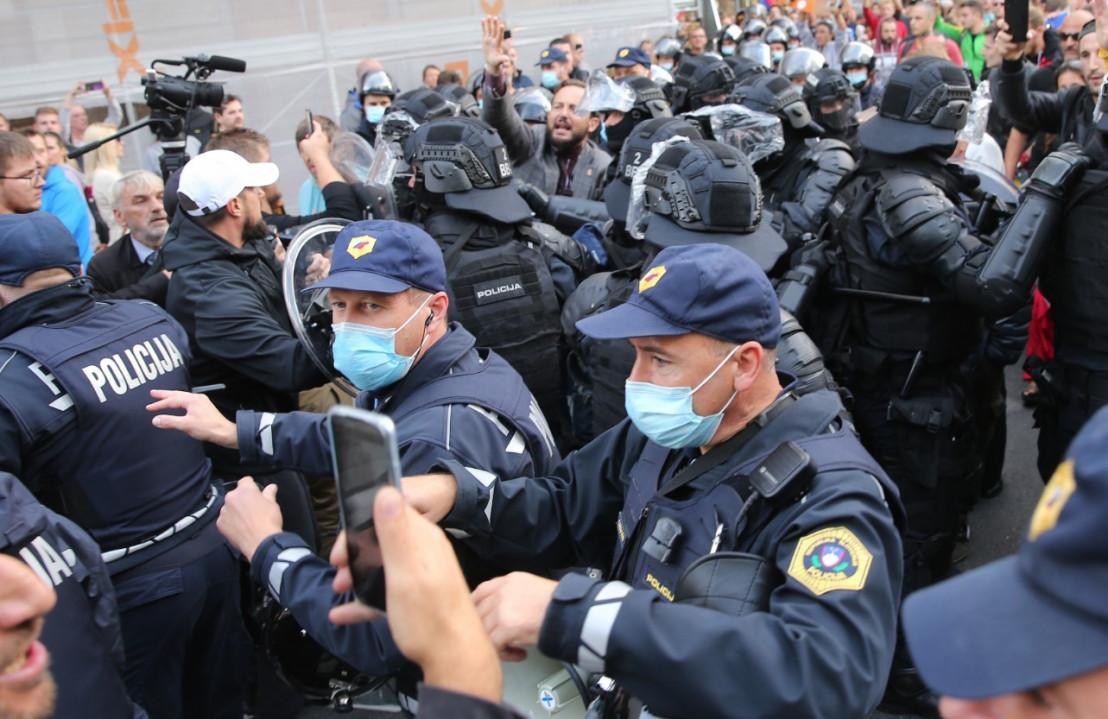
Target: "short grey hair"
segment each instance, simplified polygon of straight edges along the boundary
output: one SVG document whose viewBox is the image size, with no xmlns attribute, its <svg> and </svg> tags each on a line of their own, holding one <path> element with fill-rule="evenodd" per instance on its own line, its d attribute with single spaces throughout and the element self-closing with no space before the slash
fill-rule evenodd
<svg viewBox="0 0 1108 719">
<path fill-rule="evenodd" d="M 121 209 L 120 204 L 126 193 L 137 189 L 154 190 L 164 190 L 164 184 L 161 177 L 151 172 L 144 170 L 136 170 L 125 174 L 115 182 L 112 188 L 112 209 Z"/>
</svg>

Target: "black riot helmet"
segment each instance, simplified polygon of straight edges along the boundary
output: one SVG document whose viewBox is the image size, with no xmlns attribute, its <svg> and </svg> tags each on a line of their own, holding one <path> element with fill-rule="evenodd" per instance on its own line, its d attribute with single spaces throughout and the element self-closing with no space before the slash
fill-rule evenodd
<svg viewBox="0 0 1108 719">
<path fill-rule="evenodd" d="M 736 86 L 744 83 L 753 75 L 769 73 L 769 71 L 763 64 L 759 62 L 746 57 L 739 56 L 733 57 L 725 58 L 725 62 L 731 67 L 735 77 Z"/>
<path fill-rule="evenodd" d="M 455 104 L 455 114 L 470 117 L 480 117 L 480 110 L 477 101 L 471 93 L 464 87 L 456 83 L 448 83 L 437 87 L 433 90 L 448 102 Z"/>
<path fill-rule="evenodd" d="M 457 106 L 448 100 L 441 94 L 435 90 L 424 87 L 420 87 L 415 89 L 399 94 L 386 111 L 386 115 L 396 112 L 405 112 L 420 124 L 443 117 L 448 117 L 456 114 Z"/>
<path fill-rule="evenodd" d="M 858 67 L 864 67 L 869 71 L 873 71 L 876 67 L 876 57 L 872 47 L 866 43 L 854 41 L 846 44 L 843 48 L 840 54 L 840 61 L 844 72 L 848 72 L 851 68 Z"/>
<path fill-rule="evenodd" d="M 673 117 L 670 106 L 661 87 L 647 77 L 629 77 L 616 81 L 631 88 L 635 94 L 634 105 L 617 124 L 606 127 L 608 149 L 612 155 L 619 153 L 626 138 L 639 123 L 652 119 Z"/>
<path fill-rule="evenodd" d="M 957 132 L 965 126 L 972 97 L 968 79 L 964 71 L 947 60 L 929 56 L 915 56 L 897 65 L 889 78 L 879 109 L 879 115 L 861 126 L 858 135 L 860 144 L 867 149 L 885 154 L 900 155 L 927 149 L 947 150 L 955 145 Z"/>
<path fill-rule="evenodd" d="M 440 196 L 447 207 L 464 212 L 480 215 L 505 224 L 514 224 L 531 218 L 530 208 L 511 185 L 512 167 L 506 148 L 497 132 L 480 120 L 467 117 L 448 117 L 422 124 L 405 142 L 405 158 L 415 171 L 417 188 L 432 195 Z"/>
<path fill-rule="evenodd" d="M 674 82 L 669 88 L 672 110 L 676 113 L 694 110 L 705 105 L 721 104 L 733 88 L 735 81 L 734 73 L 726 62 L 718 56 L 707 54 L 685 57 L 675 72 Z"/>
<path fill-rule="evenodd" d="M 789 137 L 814 137 L 823 133 L 823 128 L 813 121 L 800 89 L 783 76 L 775 74 L 765 74 L 751 77 L 746 83 L 737 87 L 732 95 L 731 100 L 750 109 L 777 116 L 782 120 L 782 125 L 788 145 Z"/>
<path fill-rule="evenodd" d="M 645 207 L 650 213 L 645 232 L 646 242 L 661 247 L 707 242 L 716 242 L 734 247 L 751 257 L 765 271 L 772 269 L 787 250 L 786 242 L 763 219 L 760 181 L 749 160 L 736 148 L 713 141 L 701 140 L 674 144 L 663 152 L 648 171 L 645 180 Z"/>
<path fill-rule="evenodd" d="M 622 223 L 626 221 L 631 189 L 632 176 L 641 164 L 650 158 L 654 144 L 676 136 L 682 136 L 691 139 L 702 139 L 702 132 L 697 126 L 683 118 L 664 117 L 647 120 L 635 126 L 624 142 L 618 158 L 617 174 L 605 188 L 603 195 L 609 214 L 616 221 Z"/>
<path fill-rule="evenodd" d="M 540 87 L 527 87 L 529 88 L 518 89 L 510 96 L 514 107 L 521 120 L 530 124 L 545 125 L 548 114 L 551 108 L 552 96 L 548 89 Z"/>
<path fill-rule="evenodd" d="M 823 68 L 810 76 L 804 87 L 804 96 L 812 117 L 825 130 L 827 135 L 843 139 L 851 139 L 858 126 L 855 102 L 855 93 L 848 79 L 841 71 L 831 68 Z"/>
</svg>

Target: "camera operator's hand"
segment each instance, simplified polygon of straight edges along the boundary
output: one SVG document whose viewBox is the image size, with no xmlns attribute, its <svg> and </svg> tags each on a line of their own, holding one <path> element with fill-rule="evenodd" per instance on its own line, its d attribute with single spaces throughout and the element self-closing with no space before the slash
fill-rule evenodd
<svg viewBox="0 0 1108 719">
<path fill-rule="evenodd" d="M 299 142 L 299 148 L 305 160 L 307 165 L 318 185 L 322 189 L 332 182 L 344 182 L 343 178 L 330 159 L 331 143 L 318 121 L 313 120 L 313 128 L 311 133 Z"/>
<path fill-rule="evenodd" d="M 259 545 L 267 538 L 282 531 L 283 527 L 283 519 L 280 508 L 276 500 L 278 486 L 272 483 L 261 490 L 251 477 L 242 477 L 234 490 L 227 494 L 222 508 L 216 522 L 217 527 L 227 541 L 240 552 L 247 561 L 251 561 Z"/>
<path fill-rule="evenodd" d="M 443 531 L 406 504 L 403 496 L 392 487 L 384 487 L 377 493 L 374 503 L 374 522 L 386 578 L 387 620 L 394 640 L 403 653 L 422 667 L 426 683 L 496 702 L 500 701 L 502 676 L 493 646 L 483 629 L 455 554 Z M 338 568 L 333 587 L 339 593 L 352 589 L 344 532 L 338 536 L 330 560 Z M 353 603 L 331 609 L 330 618 L 336 624 L 358 623 L 380 615 L 362 604 Z"/>
<path fill-rule="evenodd" d="M 209 397 L 203 394 L 169 390 L 154 390 L 149 392 L 156 401 L 146 406 L 147 411 L 159 413 L 171 410 L 185 410 L 185 415 L 159 414 L 152 419 L 153 426 L 163 429 L 179 430 L 196 440 L 208 442 L 231 449 L 238 449 L 237 427 L 235 423 L 226 419 L 214 405 Z"/>
</svg>

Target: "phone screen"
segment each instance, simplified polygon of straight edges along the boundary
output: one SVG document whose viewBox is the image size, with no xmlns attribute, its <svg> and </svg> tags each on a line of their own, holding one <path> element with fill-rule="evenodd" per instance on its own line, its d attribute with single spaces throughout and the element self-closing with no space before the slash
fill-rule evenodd
<svg viewBox="0 0 1108 719">
<path fill-rule="evenodd" d="M 94 81 L 85 83 L 85 87 L 86 91 L 102 90 L 105 84 L 101 81 Z"/>
<path fill-rule="evenodd" d="M 378 488 L 387 485 L 399 486 L 399 465 L 394 426 L 387 417 L 371 412 L 342 408 L 329 414 L 332 439 L 333 466 L 348 546 L 350 566 L 354 581 L 354 590 L 359 599 L 373 606 L 380 606 L 380 577 L 376 536 L 373 530 L 373 505 Z"/>
</svg>

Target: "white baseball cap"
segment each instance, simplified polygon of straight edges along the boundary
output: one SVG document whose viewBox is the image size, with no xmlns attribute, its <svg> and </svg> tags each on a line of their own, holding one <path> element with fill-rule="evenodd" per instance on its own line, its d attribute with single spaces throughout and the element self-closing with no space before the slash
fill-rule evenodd
<svg viewBox="0 0 1108 719">
<path fill-rule="evenodd" d="M 226 206 L 228 202 L 249 187 L 263 187 L 275 183 L 279 176 L 279 168 L 273 163 L 251 163 L 237 153 L 226 150 L 213 150 L 201 154 L 189 161 L 181 171 L 178 189 L 179 206 L 190 216 L 199 217 L 211 214 Z"/>
</svg>

